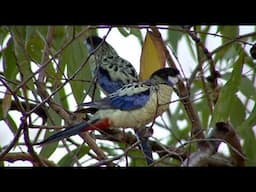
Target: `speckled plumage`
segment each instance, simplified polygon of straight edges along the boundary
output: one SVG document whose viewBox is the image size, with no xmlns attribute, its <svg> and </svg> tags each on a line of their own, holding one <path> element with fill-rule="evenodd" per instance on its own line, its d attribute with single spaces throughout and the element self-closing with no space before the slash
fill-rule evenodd
<svg viewBox="0 0 256 192">
<path fill-rule="evenodd" d="M 131 63 L 123 58 L 120 57 L 113 47 L 101 38 L 96 36 L 90 36 L 85 40 L 85 44 L 90 54 L 94 55 L 93 56 L 92 63 L 93 63 L 92 68 L 93 74 L 96 78 L 98 84 L 103 92 L 107 94 L 113 93 L 124 85 L 134 82 L 138 82 L 138 75 L 135 69 Z"/>
</svg>

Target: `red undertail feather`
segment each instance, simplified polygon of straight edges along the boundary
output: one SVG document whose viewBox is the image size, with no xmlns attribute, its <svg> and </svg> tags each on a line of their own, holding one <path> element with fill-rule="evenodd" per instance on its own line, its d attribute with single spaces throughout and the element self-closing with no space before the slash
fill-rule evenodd
<svg viewBox="0 0 256 192">
<path fill-rule="evenodd" d="M 95 130 L 99 129 L 101 130 L 109 128 L 112 124 L 112 121 L 110 119 L 106 118 L 104 119 L 102 119 L 92 124 L 85 128 L 85 131 L 91 130 Z"/>
</svg>

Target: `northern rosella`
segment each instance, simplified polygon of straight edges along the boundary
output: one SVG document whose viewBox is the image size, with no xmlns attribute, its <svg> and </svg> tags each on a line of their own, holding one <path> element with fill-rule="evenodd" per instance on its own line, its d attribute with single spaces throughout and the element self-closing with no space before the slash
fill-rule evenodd
<svg viewBox="0 0 256 192">
<path fill-rule="evenodd" d="M 93 72 L 93 76 L 97 83 L 101 89 L 106 95 L 110 94 L 119 89 L 123 86 L 130 83 L 139 81 L 138 75 L 135 69 L 131 63 L 123 58 L 120 57 L 113 47 L 100 37 L 96 36 L 89 36 L 85 41 L 86 48 L 88 49 L 88 53 L 92 55 L 94 60 L 91 66 Z M 152 151 L 149 145 L 148 141 L 148 137 L 140 134 L 140 132 L 136 132 L 137 138 L 141 141 L 140 146 L 145 156 L 147 163 L 151 164 L 153 159 L 152 155 Z"/>
<path fill-rule="evenodd" d="M 89 54 L 92 54 L 94 61 L 93 60 L 92 70 L 98 84 L 104 93 L 107 94 L 113 93 L 124 85 L 134 82 L 138 82 L 138 75 L 135 69 L 131 63 L 124 59 L 119 56 L 113 47 L 100 37 L 96 36 L 90 36 L 85 40 L 85 44 L 88 50 Z"/>
<path fill-rule="evenodd" d="M 154 72 L 148 80 L 141 82 L 137 82 L 128 84 L 102 99 L 94 102 L 84 103 L 83 106 L 87 106 L 96 110 L 96 113 L 87 121 L 83 121 L 67 128 L 52 135 L 46 139 L 36 144 L 44 144 L 60 140 L 80 133 L 84 131 L 101 129 L 100 130 L 111 128 L 131 128 L 138 129 L 153 121 L 158 116 L 168 109 L 173 86 L 178 82 L 180 78 L 179 71 L 174 68 L 163 68 Z"/>
</svg>

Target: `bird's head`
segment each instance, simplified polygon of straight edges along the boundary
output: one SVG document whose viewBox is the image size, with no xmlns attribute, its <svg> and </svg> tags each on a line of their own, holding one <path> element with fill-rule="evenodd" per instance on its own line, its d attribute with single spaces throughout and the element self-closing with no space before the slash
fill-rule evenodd
<svg viewBox="0 0 256 192">
<path fill-rule="evenodd" d="M 96 51 L 97 53 L 95 54 L 104 55 L 109 55 L 114 56 L 118 55 L 114 48 L 104 40 L 101 38 L 97 36 L 88 36 L 84 42 L 84 43 L 90 54 L 94 53 Z"/>
<path fill-rule="evenodd" d="M 168 68 L 162 68 L 156 71 L 151 75 L 150 79 L 156 81 L 157 83 L 161 83 L 166 84 L 170 86 L 173 86 L 178 83 L 179 80 L 181 80 L 180 74 L 178 70 L 174 68 L 170 67 Z"/>
<path fill-rule="evenodd" d="M 89 53 L 93 52 L 103 41 L 103 39 L 97 36 L 90 36 L 87 38 L 86 39 L 84 43 L 86 47 L 89 51 Z"/>
</svg>

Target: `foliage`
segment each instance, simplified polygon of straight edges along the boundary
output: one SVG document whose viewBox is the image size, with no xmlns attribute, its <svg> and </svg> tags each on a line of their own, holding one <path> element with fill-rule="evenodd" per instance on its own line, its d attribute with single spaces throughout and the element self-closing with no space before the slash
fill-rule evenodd
<svg viewBox="0 0 256 192">
<path fill-rule="evenodd" d="M 4 135 L 0 136 L 0 158 L 1 166 L 12 165 L 22 160 L 29 162 L 34 166 L 98 166 L 102 165 L 115 166 L 146 166 L 145 160 L 136 143 L 136 139 L 131 129 L 110 131 L 106 133 L 92 132 L 87 135 L 95 145 L 89 144 L 85 137 L 75 136 L 63 141 L 41 146 L 33 146 L 33 143 L 37 142 L 63 127 L 75 123 L 82 118 L 86 118 L 86 114 L 74 113 L 76 107 L 86 99 L 97 99 L 101 97 L 101 93 L 91 76 L 90 66 L 91 58 L 82 42 L 87 36 L 98 33 L 98 26 L 0 26 L 0 56 L 1 74 L 0 78 L 1 104 L 0 113 L 2 133 L 10 132 L 12 136 L 5 145 L 1 141 Z M 163 131 L 167 134 L 164 139 L 153 135 L 150 141 L 154 154 L 154 166 L 180 166 L 198 154 L 198 149 L 206 149 L 197 141 L 224 138 L 221 136 L 212 137 L 211 132 L 219 122 L 227 122 L 234 130 L 234 134 L 239 140 L 238 145 L 241 149 L 232 144 L 232 136 L 227 136 L 221 142 L 226 143 L 229 148 L 229 153 L 223 155 L 225 159 L 238 159 L 233 153 L 239 154 L 244 157 L 245 163 L 231 163 L 237 165 L 256 166 L 256 143 L 255 134 L 256 116 L 255 61 L 249 51 L 256 39 L 256 30 L 255 26 L 251 31 L 241 34 L 241 26 L 166 26 L 156 27 L 134 26 L 117 27 L 118 32 L 126 38 L 130 36 L 136 37 L 143 47 L 140 70 L 140 75 L 144 80 L 151 71 L 162 66 L 165 62 L 171 66 L 176 66 L 187 81 L 178 88 L 177 99 L 170 104 L 171 108 L 164 114 L 162 119 L 158 117 L 153 126 L 154 132 Z M 150 38 L 152 34 L 159 35 L 158 40 L 148 39 L 149 44 L 145 44 L 144 39 L 146 30 L 150 31 Z M 188 53 L 189 63 L 181 57 L 183 53 Z M 105 26 L 107 31 L 106 35 L 111 34 L 110 26 Z M 195 134 L 197 127 L 202 128 L 203 132 Z M 212 42 L 216 42 L 213 49 L 208 48 Z M 208 157 L 219 153 L 211 151 Z"/>
</svg>

